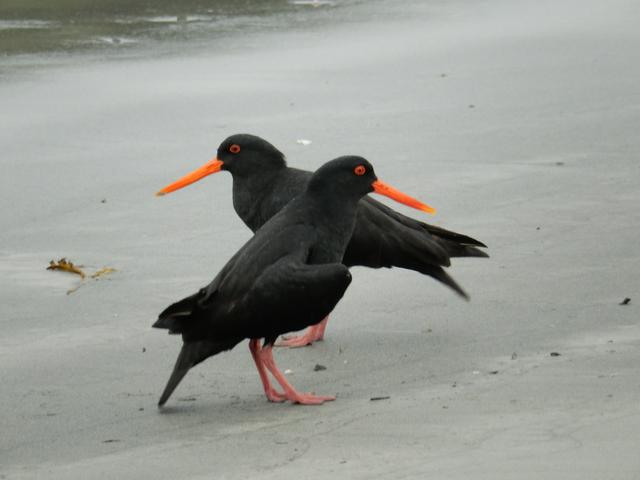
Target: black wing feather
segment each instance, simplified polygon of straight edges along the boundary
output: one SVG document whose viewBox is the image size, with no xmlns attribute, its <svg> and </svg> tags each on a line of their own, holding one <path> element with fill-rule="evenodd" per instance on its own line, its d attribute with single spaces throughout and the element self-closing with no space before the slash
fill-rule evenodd
<svg viewBox="0 0 640 480">
<path fill-rule="evenodd" d="M 469 298 L 464 291 L 442 268 L 450 266 L 450 257 L 468 256 L 485 257 L 489 255 L 475 247 L 485 245 L 470 237 L 424 223 L 401 214 L 372 198 L 366 197 L 360 202 L 354 233 L 348 246 L 343 261 L 348 266 L 361 265 L 373 268 L 396 267 L 410 269 L 430 276 L 451 288 L 464 298 Z"/>
<path fill-rule="evenodd" d="M 252 331 L 252 338 L 265 338 L 267 343 L 274 341 L 277 336 L 286 332 L 299 330 L 318 323 L 331 312 L 342 297 L 351 281 L 351 275 L 347 267 L 339 263 L 310 265 L 287 256 L 267 268 L 245 295 L 243 308 L 250 312 L 259 311 L 260 319 L 255 318 L 245 328 Z"/>
</svg>

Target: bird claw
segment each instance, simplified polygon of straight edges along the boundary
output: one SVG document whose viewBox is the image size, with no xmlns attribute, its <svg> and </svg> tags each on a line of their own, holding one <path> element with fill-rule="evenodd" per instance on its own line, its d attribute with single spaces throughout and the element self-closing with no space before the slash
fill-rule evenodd
<svg viewBox="0 0 640 480">
<path fill-rule="evenodd" d="M 265 390 L 265 394 L 270 402 L 277 403 L 281 403 L 287 400 L 287 396 L 283 393 L 281 393 L 274 389 L 270 389 L 272 390 Z"/>
<path fill-rule="evenodd" d="M 306 393 L 302 394 L 297 392 L 288 398 L 291 402 L 306 405 L 319 405 L 325 402 L 334 400 L 337 398 L 334 396 L 317 396 L 310 393 Z"/>
<path fill-rule="evenodd" d="M 300 393 L 296 391 L 287 391 L 283 393 L 279 392 L 274 388 L 265 389 L 265 395 L 270 402 L 277 403 L 281 403 L 287 400 L 292 401 L 290 402 L 306 405 L 318 405 L 328 401 L 336 400 L 334 396 L 317 396 L 310 393 Z"/>
<path fill-rule="evenodd" d="M 307 335 L 301 336 L 296 336 L 284 338 L 280 341 L 275 344 L 276 347 L 281 347 L 298 348 L 312 345 L 313 340 L 309 339 Z"/>
<path fill-rule="evenodd" d="M 293 336 L 283 337 L 282 340 L 275 344 L 275 346 L 281 347 L 298 348 L 307 346 L 312 344 L 315 342 L 323 340 L 323 334 L 319 332 L 315 326 L 309 328 L 306 333 L 300 336 Z"/>
</svg>

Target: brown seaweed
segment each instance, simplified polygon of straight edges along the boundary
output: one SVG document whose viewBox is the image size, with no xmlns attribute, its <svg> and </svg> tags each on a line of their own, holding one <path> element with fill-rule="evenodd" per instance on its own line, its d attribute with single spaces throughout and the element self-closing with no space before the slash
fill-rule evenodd
<svg viewBox="0 0 640 480">
<path fill-rule="evenodd" d="M 64 257 L 57 261 L 51 260 L 47 270 L 58 270 L 76 274 L 80 276 L 83 280 L 85 277 L 85 273 L 79 268 L 70 261 L 69 261 Z"/>
<path fill-rule="evenodd" d="M 64 257 L 57 261 L 51 260 L 47 270 L 58 270 L 76 274 L 80 276 L 81 280 L 85 280 L 86 274 L 77 266 Z M 116 269 L 109 267 L 104 267 L 91 274 L 89 278 L 97 280 L 102 277 L 116 271 Z M 81 281 L 78 285 L 66 292 L 68 295 L 78 290 L 85 283 Z"/>
<path fill-rule="evenodd" d="M 116 269 L 109 267 L 104 267 L 93 274 L 92 273 L 91 278 L 98 278 L 116 271 Z"/>
</svg>

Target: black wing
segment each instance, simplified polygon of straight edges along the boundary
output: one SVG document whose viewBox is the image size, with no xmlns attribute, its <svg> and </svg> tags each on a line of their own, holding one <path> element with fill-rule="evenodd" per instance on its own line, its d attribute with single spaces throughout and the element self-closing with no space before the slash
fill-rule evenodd
<svg viewBox="0 0 640 480">
<path fill-rule="evenodd" d="M 347 267 L 340 263 L 310 265 L 304 262 L 300 251 L 282 258 L 266 269 L 256 280 L 253 286 L 245 295 L 242 305 L 237 306 L 247 311 L 246 325 L 242 326 L 243 330 L 250 332 L 250 338 L 265 338 L 266 343 L 273 343 L 280 334 L 305 328 L 318 323 L 332 311 L 345 292 L 351 281 L 351 276 Z M 308 258 L 310 253 L 306 252 L 303 257 Z"/>
<path fill-rule="evenodd" d="M 206 339 L 218 342 L 225 339 L 250 338 L 261 338 L 270 335 L 299 329 L 318 322 L 331 311 L 343 294 L 351 278 L 347 269 L 343 264 L 307 265 L 311 246 L 316 240 L 316 231 L 312 224 L 304 221 L 292 221 L 292 214 L 286 215 L 286 207 L 260 229 L 232 258 L 209 285 L 198 292 L 170 306 L 162 312 L 154 327 L 168 329 L 172 333 L 182 333 L 184 341 L 194 341 Z"/>
<path fill-rule="evenodd" d="M 441 268 L 449 266 L 451 257 L 466 256 L 487 257 L 488 255 L 475 247 L 485 245 L 470 237 L 426 224 L 406 216 L 369 197 L 365 197 L 359 204 L 355 229 L 343 260 L 347 266 L 361 265 L 373 268 L 390 267 L 407 268 L 430 276 L 445 284 L 467 299 L 466 292 Z"/>
</svg>

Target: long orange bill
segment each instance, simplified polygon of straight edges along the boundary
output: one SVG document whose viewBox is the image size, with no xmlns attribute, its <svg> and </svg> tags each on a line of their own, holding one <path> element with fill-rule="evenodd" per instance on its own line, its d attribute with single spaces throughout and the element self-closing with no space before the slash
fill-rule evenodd
<svg viewBox="0 0 640 480">
<path fill-rule="evenodd" d="M 431 214 L 435 214 L 436 210 L 432 207 L 421 202 L 377 179 L 372 185 L 374 189 L 374 192 L 388 197 L 398 202 L 408 206 Z"/>
<path fill-rule="evenodd" d="M 199 168 L 188 174 L 172 184 L 166 186 L 156 193 L 157 196 L 161 196 L 172 192 L 182 188 L 191 184 L 209 175 L 220 171 L 224 163 L 223 161 L 214 158 Z"/>
</svg>

